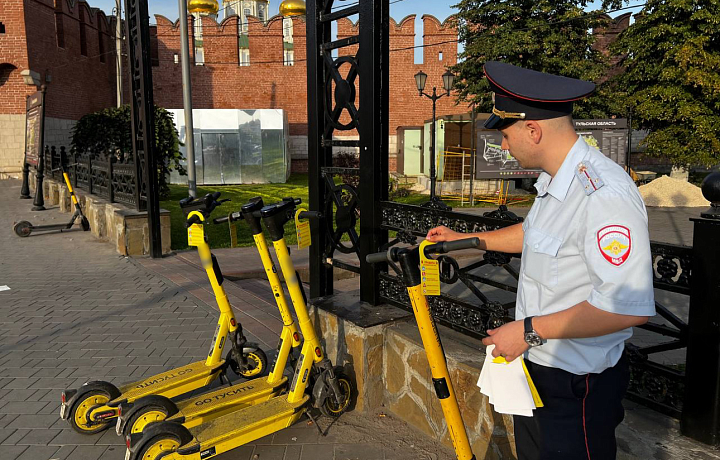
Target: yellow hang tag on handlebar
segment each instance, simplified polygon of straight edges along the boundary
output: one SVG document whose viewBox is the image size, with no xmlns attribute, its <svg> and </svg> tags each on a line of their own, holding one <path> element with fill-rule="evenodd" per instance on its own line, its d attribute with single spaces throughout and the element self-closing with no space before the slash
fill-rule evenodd
<svg viewBox="0 0 720 460">
<path fill-rule="evenodd" d="M 298 245 L 298 249 L 302 249 L 311 245 L 311 235 L 310 224 L 309 220 L 304 220 L 302 223 L 298 217 L 301 212 L 307 211 L 307 209 L 299 208 L 295 214 L 295 221 Z"/>
<path fill-rule="evenodd" d="M 425 296 L 437 296 L 441 294 L 440 287 L 440 283 L 439 264 L 437 260 L 426 257 L 424 249 L 425 247 L 434 243 L 426 240 L 421 243 L 419 248 L 420 256 L 421 279 L 422 285 L 422 291 Z"/>
<path fill-rule="evenodd" d="M 189 227 L 187 231 L 188 237 L 188 245 L 197 247 L 204 242 L 204 228 L 202 224 L 194 224 Z"/>
</svg>

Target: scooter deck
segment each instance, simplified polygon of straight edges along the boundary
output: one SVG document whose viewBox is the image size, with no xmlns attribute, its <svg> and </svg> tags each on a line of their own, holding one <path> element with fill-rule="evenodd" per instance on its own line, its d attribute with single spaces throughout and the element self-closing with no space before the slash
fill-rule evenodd
<svg viewBox="0 0 720 460">
<path fill-rule="evenodd" d="M 178 406 L 179 412 L 165 420 L 172 422 L 181 423 L 190 428 L 206 423 L 213 418 L 217 418 L 238 410 L 243 406 L 255 405 L 264 402 L 277 395 L 287 384 L 288 377 L 284 377 L 271 385 L 266 379 L 257 379 L 234 384 L 230 386 L 225 386 L 211 392 L 201 394 L 179 402 Z"/>
<path fill-rule="evenodd" d="M 141 397 L 151 395 L 159 395 L 171 398 L 205 386 L 213 381 L 224 365 L 224 361 L 222 360 L 213 366 L 207 366 L 204 361 L 199 361 L 149 377 L 143 380 L 130 383 L 119 388 L 122 395 L 107 404 L 114 407 L 124 401 L 132 402 Z"/>
<path fill-rule="evenodd" d="M 178 458 L 196 458 L 193 454 L 208 452 L 203 455 L 211 455 L 208 451 L 218 454 L 225 452 L 290 426 L 296 422 L 304 413 L 303 409 L 309 400 L 309 396 L 305 395 L 300 401 L 291 404 L 285 396 L 278 396 L 267 401 L 232 413 L 190 430 L 194 437 L 192 441 L 178 449 Z M 190 457 L 185 457 L 184 453 L 190 454 Z M 172 454 L 169 458 L 175 458 Z"/>
</svg>

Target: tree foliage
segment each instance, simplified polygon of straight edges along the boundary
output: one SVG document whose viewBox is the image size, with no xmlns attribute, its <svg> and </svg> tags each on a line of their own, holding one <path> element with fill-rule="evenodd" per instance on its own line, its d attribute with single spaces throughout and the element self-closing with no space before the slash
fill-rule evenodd
<svg viewBox="0 0 720 460">
<path fill-rule="evenodd" d="M 94 156 L 103 155 L 115 155 L 120 161 L 132 155 L 131 122 L 131 116 L 129 104 L 117 108 L 109 108 L 83 116 L 74 127 L 71 144 L 71 150 L 80 153 L 88 153 Z M 154 116 L 155 151 L 158 165 L 159 192 L 161 197 L 169 196 L 168 178 L 171 171 L 176 170 L 182 175 L 187 174 L 184 168 L 180 163 L 182 156 L 179 150 L 180 144 L 172 115 L 164 109 L 156 106 Z"/>
<path fill-rule="evenodd" d="M 464 50 L 460 55 L 461 61 L 452 69 L 457 75 L 456 88 L 459 92 L 459 100 L 475 102 L 479 111 L 490 112 L 492 108 L 490 90 L 482 69 L 484 62 L 494 60 L 505 62 L 526 68 L 596 82 L 601 79 L 607 67 L 605 56 L 592 47 L 595 38 L 589 31 L 593 28 L 604 26 L 606 18 L 599 14 L 588 14 L 584 9 L 589 1 L 543 0 L 537 2 L 526 0 L 509 0 L 500 2 L 489 0 L 462 0 L 458 5 L 457 25 L 460 40 L 464 45 Z M 575 104 L 574 116 L 578 118 L 601 118 L 609 115 L 608 99 L 601 90 L 591 97 Z M 618 5 L 620 0 L 604 1 L 605 7 Z"/>
<path fill-rule="evenodd" d="M 716 165 L 720 158 L 720 2 L 716 0 L 649 0 L 640 14 L 635 16 L 635 23 L 622 33 L 611 49 L 623 57 L 620 62 L 626 70 L 611 82 L 617 93 L 632 109 L 634 126 L 651 130 L 644 141 L 649 155 L 666 157 L 677 167 L 695 164 Z"/>
</svg>

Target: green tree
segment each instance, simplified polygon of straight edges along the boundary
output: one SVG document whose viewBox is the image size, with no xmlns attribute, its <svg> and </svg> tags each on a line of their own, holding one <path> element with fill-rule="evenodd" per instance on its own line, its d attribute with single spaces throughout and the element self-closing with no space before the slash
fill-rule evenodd
<svg viewBox="0 0 720 460">
<path fill-rule="evenodd" d="M 72 150 L 79 153 L 88 153 L 94 156 L 103 155 L 115 155 L 120 161 L 132 155 L 131 126 L 131 117 L 129 104 L 117 108 L 109 108 L 83 116 L 74 127 L 71 145 Z M 182 156 L 179 150 L 180 144 L 172 115 L 164 109 L 156 106 L 154 118 L 155 152 L 157 156 L 158 168 L 159 190 L 161 198 L 169 196 L 168 178 L 171 171 L 176 170 L 182 175 L 187 174 L 184 168 L 180 163 Z"/>
<path fill-rule="evenodd" d="M 461 62 L 452 68 L 457 76 L 456 87 L 459 93 L 459 101 L 475 102 L 479 111 L 488 112 L 492 110 L 489 86 L 482 70 L 485 61 L 496 60 L 535 70 L 596 82 L 601 79 L 607 68 L 606 57 L 592 47 L 595 39 L 589 30 L 605 25 L 606 19 L 602 14 L 588 14 L 584 9 L 589 1 L 543 0 L 536 2 L 525 0 L 509 0 L 500 2 L 489 0 L 462 0 L 458 5 L 457 25 L 460 40 L 464 45 L 464 51 L 460 55 Z M 574 116 L 578 118 L 601 118 L 612 114 L 604 91 L 597 91 L 593 96 L 575 104 Z M 605 7 L 618 6 L 619 0 L 605 1 Z"/>
<path fill-rule="evenodd" d="M 622 33 L 611 49 L 618 55 L 624 56 L 619 63 L 626 69 L 612 81 L 619 97 L 632 109 L 634 126 L 651 130 L 644 141 L 649 155 L 666 157 L 677 167 L 701 164 L 709 166 L 719 163 L 720 154 L 720 2 L 716 0 L 650 0 L 630 27 Z"/>
</svg>

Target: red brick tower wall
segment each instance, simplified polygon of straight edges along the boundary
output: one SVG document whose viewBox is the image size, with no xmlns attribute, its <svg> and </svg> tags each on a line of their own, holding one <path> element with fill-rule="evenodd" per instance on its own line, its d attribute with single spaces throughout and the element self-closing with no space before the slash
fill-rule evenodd
<svg viewBox="0 0 720 460">
<path fill-rule="evenodd" d="M 25 29 L 25 15 L 23 5 L 24 0 L 3 0 L 2 15 L 0 19 L 5 29 L 5 33 L 0 34 L 0 114 L 24 114 L 26 96 L 35 90 L 24 83 L 20 73 L 28 67 L 28 56 Z"/>
</svg>

